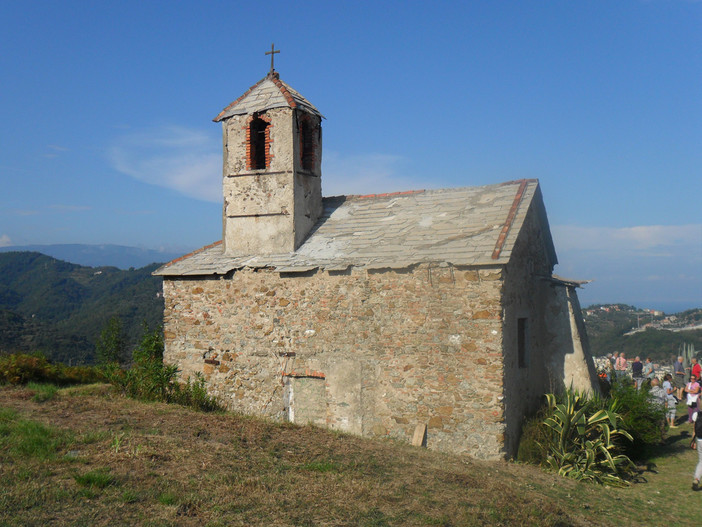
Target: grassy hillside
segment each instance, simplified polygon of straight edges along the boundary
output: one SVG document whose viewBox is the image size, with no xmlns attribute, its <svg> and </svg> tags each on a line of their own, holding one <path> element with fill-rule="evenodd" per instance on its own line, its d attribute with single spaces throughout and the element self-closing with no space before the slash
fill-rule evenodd
<svg viewBox="0 0 702 527">
<path fill-rule="evenodd" d="M 442 454 L 390 441 L 368 440 L 307 426 L 281 425 L 233 414 L 201 414 L 182 407 L 154 403 L 148 404 L 118 397 L 105 386 L 60 389 L 54 397 L 39 403 L 32 388 L 0 388 L 0 525 L 168 525 L 219 526 L 230 525 L 479 526 L 595 526 L 655 524 L 662 517 L 677 525 L 693 525 L 698 519 L 700 493 L 690 491 L 691 475 L 697 456 L 689 447 L 687 424 L 679 427 L 633 486 L 620 489 L 575 482 L 534 467 L 502 462 L 482 462 L 465 457 Z"/>
<path fill-rule="evenodd" d="M 68 363 L 92 363 L 95 340 L 111 316 L 121 318 L 129 345 L 136 343 L 141 332 L 141 323 L 145 320 L 152 328 L 161 325 L 164 301 L 161 297 L 161 279 L 150 274 L 159 264 L 154 264 L 140 269 L 123 271 L 113 267 L 86 267 L 57 260 L 39 253 L 27 252 L 0 253 L 0 351 L 43 351 L 53 359 Z"/>
</svg>

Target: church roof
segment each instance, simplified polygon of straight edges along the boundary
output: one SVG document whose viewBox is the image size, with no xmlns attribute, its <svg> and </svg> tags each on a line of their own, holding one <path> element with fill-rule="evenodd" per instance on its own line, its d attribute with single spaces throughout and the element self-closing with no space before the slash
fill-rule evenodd
<svg viewBox="0 0 702 527">
<path fill-rule="evenodd" d="M 221 241 L 161 266 L 154 274 L 166 276 L 187 276 L 220 275 L 241 268 L 273 268 L 280 272 L 304 272 L 319 268 L 331 271 L 341 271 L 353 267 L 372 269 L 403 268 L 422 263 L 447 263 L 458 266 L 489 265 L 505 265 L 510 259 L 512 250 L 530 207 L 536 206 L 550 261 L 554 266 L 557 261 L 537 180 L 520 180 L 495 185 L 362 196 L 344 196 L 323 198 L 324 212 L 304 243 L 293 253 L 254 256 L 250 255 L 233 256 L 224 254 Z"/>
<path fill-rule="evenodd" d="M 286 83 L 281 81 L 277 72 L 272 72 L 255 84 L 241 96 L 229 105 L 212 120 L 219 122 L 235 115 L 245 115 L 280 107 L 299 108 L 307 112 L 323 117 L 319 111 L 305 98 Z"/>
</svg>

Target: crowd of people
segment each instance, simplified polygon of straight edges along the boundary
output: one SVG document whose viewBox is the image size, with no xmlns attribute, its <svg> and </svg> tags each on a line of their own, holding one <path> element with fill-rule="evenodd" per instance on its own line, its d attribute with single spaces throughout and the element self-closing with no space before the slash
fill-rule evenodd
<svg viewBox="0 0 702 527">
<path fill-rule="evenodd" d="M 702 476 L 702 418 L 699 411 L 698 404 L 702 389 L 702 368 L 697 359 L 693 357 L 689 368 L 685 368 L 683 356 L 678 357 L 673 366 L 673 373 L 666 373 L 662 378 L 662 383 L 656 374 L 655 367 L 649 357 L 642 363 L 638 355 L 629 365 L 624 353 L 616 352 L 608 356 L 610 364 L 610 371 L 606 373 L 608 380 L 618 379 L 623 380 L 628 374 L 630 367 L 634 385 L 639 390 L 645 382 L 650 385 L 650 396 L 665 408 L 665 419 L 671 429 L 678 428 L 676 424 L 676 407 L 681 402 L 685 402 L 687 409 L 687 423 L 692 425 L 693 437 L 690 447 L 698 451 L 698 460 L 693 477 L 692 490 L 702 490 L 700 483 Z"/>
</svg>

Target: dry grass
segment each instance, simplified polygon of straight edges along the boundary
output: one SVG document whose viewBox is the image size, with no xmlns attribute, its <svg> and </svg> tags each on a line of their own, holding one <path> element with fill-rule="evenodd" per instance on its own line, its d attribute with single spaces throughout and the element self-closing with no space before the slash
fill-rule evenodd
<svg viewBox="0 0 702 527">
<path fill-rule="evenodd" d="M 43 459 L 28 453 L 19 453 L 0 436 L 0 525 L 397 525 L 637 525 L 649 523 L 642 514 L 650 515 L 651 522 L 677 508 L 676 522 L 693 524 L 693 504 L 702 494 L 688 496 L 696 454 L 683 448 L 690 442 L 681 436 L 669 445 L 666 457 L 658 460 L 658 471 L 643 474 L 648 481 L 626 489 L 610 489 L 569 481 L 532 467 L 500 462 L 490 463 L 418 449 L 388 441 L 371 441 L 309 427 L 279 425 L 231 414 L 201 414 L 181 407 L 137 402 L 114 395 L 107 387 L 60 390 L 50 401 L 36 402 L 28 389 L 0 387 L 0 406 L 9 422 L 39 423 L 55 438 L 55 454 Z"/>
</svg>

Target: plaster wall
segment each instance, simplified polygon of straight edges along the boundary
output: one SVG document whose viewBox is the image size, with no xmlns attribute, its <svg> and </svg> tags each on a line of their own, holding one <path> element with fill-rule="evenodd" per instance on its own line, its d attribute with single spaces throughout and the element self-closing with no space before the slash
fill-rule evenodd
<svg viewBox="0 0 702 527">
<path fill-rule="evenodd" d="M 166 362 L 178 364 L 185 378 L 199 371 L 205 375 L 210 392 L 236 411 L 279 419 L 291 418 L 296 422 L 310 422 L 366 436 L 389 436 L 410 442 L 416 425 L 428 424 L 428 448 L 471 455 L 482 459 L 504 458 L 503 353 L 501 296 L 503 271 L 499 268 L 461 269 L 423 265 L 411 269 L 378 271 L 354 270 L 342 273 L 320 271 L 293 275 L 262 269 L 237 271 L 223 278 L 209 277 L 198 279 L 164 279 Z"/>
<path fill-rule="evenodd" d="M 555 372 L 561 372 L 562 387 L 570 387 L 582 393 L 590 393 L 599 391 L 596 368 L 592 356 L 577 293 L 574 287 L 562 286 L 553 286 L 553 305 L 552 312 L 556 314 L 560 324 L 564 325 L 568 324 L 569 331 L 554 337 L 550 354 L 550 361 L 549 368 Z M 555 305 L 559 306 L 557 311 Z M 566 340 L 568 334 L 570 339 Z"/>
<path fill-rule="evenodd" d="M 267 110 L 263 114 L 266 120 L 270 119 L 270 164 L 265 170 L 269 172 L 292 172 L 297 167 L 293 162 L 296 158 L 297 146 L 294 141 L 293 118 L 293 110 L 289 108 L 276 108 Z M 223 121 L 224 172 L 225 176 L 247 173 L 246 164 L 247 129 L 252 115 L 235 115 Z M 264 170 L 251 170 L 250 173 L 260 173 Z"/>
<path fill-rule="evenodd" d="M 298 131 L 294 111 L 286 107 L 265 111 L 265 118 L 269 119 L 270 149 L 270 165 L 264 170 L 246 170 L 247 148 L 247 130 L 251 115 L 234 116 L 223 122 L 224 163 L 223 170 L 223 236 L 225 253 L 235 255 L 264 254 L 294 251 L 303 241 L 322 212 L 321 183 L 319 172 L 301 171 L 300 163 Z M 321 159 L 321 135 L 320 131 L 318 148 L 319 152 L 315 157 L 318 169 Z"/>
<path fill-rule="evenodd" d="M 546 306 L 552 294 L 549 284 L 542 279 L 551 276 L 552 267 L 546 255 L 540 222 L 539 211 L 532 207 L 528 212 L 523 226 L 512 252 L 512 257 L 505 271 L 504 306 L 504 343 L 503 352 L 505 375 L 505 399 L 506 451 L 511 455 L 516 455 L 524 417 L 535 412 L 543 402 L 543 396 L 548 390 L 552 378 L 547 366 L 553 335 L 565 330 L 569 332 L 569 327 L 549 316 Z M 520 318 L 526 320 L 525 355 L 523 363 L 519 365 L 518 348 L 518 322 Z"/>
<path fill-rule="evenodd" d="M 505 401 L 506 451 L 511 455 L 516 455 L 522 427 L 525 417 L 533 415 L 544 402 L 544 394 L 557 392 L 570 385 L 582 391 L 594 390 L 596 379 L 594 366 L 587 344 L 587 339 L 575 289 L 551 280 L 552 266 L 548 259 L 543 236 L 543 219 L 540 200 L 534 200 L 514 248 L 510 263 L 505 269 L 504 324 Z M 522 317 L 528 322 L 525 363 L 520 366 L 518 358 L 518 321 Z"/>
</svg>

